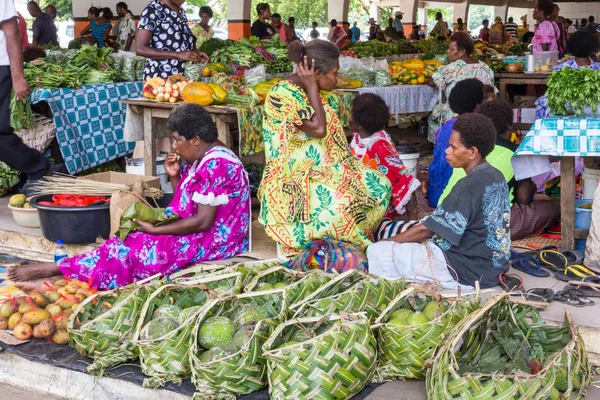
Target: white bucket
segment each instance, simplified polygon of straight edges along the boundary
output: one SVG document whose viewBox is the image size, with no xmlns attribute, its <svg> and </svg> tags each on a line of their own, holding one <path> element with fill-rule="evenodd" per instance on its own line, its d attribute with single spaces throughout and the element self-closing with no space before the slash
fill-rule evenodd
<svg viewBox="0 0 600 400">
<path fill-rule="evenodd" d="M 584 168 L 582 175 L 584 180 L 583 187 L 583 199 L 593 199 L 597 187 L 600 180 L 600 170 L 596 169 Z"/>
<path fill-rule="evenodd" d="M 400 159 L 406 167 L 408 171 L 413 177 L 417 178 L 417 170 L 418 160 L 420 157 L 420 153 L 417 148 L 414 148 L 415 151 L 405 150 L 401 147 L 405 146 L 398 146 L 397 149 L 399 152 L 399 157 Z"/>
<path fill-rule="evenodd" d="M 165 158 L 163 157 L 157 157 L 156 162 L 156 176 L 160 179 L 161 189 L 162 191 L 168 193 L 172 192 L 172 188 L 170 182 L 170 180 L 167 174 L 164 166 Z M 126 158 L 126 173 L 130 174 L 139 175 L 145 175 L 145 166 L 143 158 Z"/>
</svg>

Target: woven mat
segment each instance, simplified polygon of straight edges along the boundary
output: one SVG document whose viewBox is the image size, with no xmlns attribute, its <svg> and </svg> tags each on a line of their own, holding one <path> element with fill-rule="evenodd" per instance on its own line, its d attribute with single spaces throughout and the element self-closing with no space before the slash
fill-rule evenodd
<svg viewBox="0 0 600 400">
<path fill-rule="evenodd" d="M 533 235 L 523 239 L 512 241 L 512 247 L 519 248 L 523 248 L 538 249 L 542 247 L 552 245 L 556 246 L 560 246 L 562 240 L 558 239 L 552 239 L 544 237 L 537 235 Z"/>
</svg>

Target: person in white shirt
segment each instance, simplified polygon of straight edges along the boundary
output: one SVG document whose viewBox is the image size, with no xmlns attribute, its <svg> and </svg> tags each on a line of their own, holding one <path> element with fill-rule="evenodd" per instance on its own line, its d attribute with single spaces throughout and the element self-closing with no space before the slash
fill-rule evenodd
<svg viewBox="0 0 600 400">
<path fill-rule="evenodd" d="M 571 19 L 565 19 L 564 25 L 567 36 L 567 39 L 569 39 L 577 30 Z"/>
<path fill-rule="evenodd" d="M 32 183 L 50 172 L 51 168 L 49 161 L 42 156 L 40 152 L 25 145 L 20 137 L 16 135 L 10 125 L 10 109 L 11 95 L 13 87 L 18 101 L 27 98 L 30 91 L 28 83 L 24 76 L 23 69 L 23 56 L 20 31 L 18 23 L 18 17 L 12 0 L 2 0 L 0 4 L 0 161 L 4 162 L 11 167 L 27 174 L 28 180 L 24 188 L 25 194 Z"/>
</svg>

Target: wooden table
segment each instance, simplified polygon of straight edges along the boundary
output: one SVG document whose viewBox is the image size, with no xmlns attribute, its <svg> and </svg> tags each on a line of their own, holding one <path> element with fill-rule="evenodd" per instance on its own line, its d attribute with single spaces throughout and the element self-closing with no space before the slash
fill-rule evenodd
<svg viewBox="0 0 600 400">
<path fill-rule="evenodd" d="M 123 101 L 122 103 L 132 107 L 135 111 L 143 114 L 144 159 L 145 175 L 150 176 L 156 176 L 156 139 L 166 136 L 162 135 L 158 135 L 154 128 L 153 119 L 167 119 L 173 109 L 181 104 L 160 103 L 147 99 L 133 99 Z M 205 108 L 210 114 L 212 119 L 216 125 L 218 133 L 218 139 L 228 147 L 231 148 L 233 144 L 230 133 L 230 124 L 237 124 L 237 111 L 233 108 L 206 106 Z"/>
<path fill-rule="evenodd" d="M 507 85 L 537 85 L 546 86 L 546 82 L 551 72 L 535 73 L 528 74 L 521 72 L 516 73 L 506 72 L 498 72 L 494 75 L 499 81 L 500 99 L 509 102 L 509 95 L 507 91 Z"/>
</svg>

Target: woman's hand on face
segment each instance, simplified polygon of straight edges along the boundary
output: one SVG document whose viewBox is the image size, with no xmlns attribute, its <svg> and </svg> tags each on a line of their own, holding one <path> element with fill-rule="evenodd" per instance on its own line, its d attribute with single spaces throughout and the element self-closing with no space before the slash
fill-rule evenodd
<svg viewBox="0 0 600 400">
<path fill-rule="evenodd" d="M 134 218 L 134 222 L 138 225 L 138 231 L 145 233 L 151 234 L 154 233 L 155 227 L 155 226 L 148 222 L 142 221 L 135 219 Z"/>
<path fill-rule="evenodd" d="M 305 88 L 314 87 L 318 87 L 315 68 L 315 61 L 309 62 L 308 58 L 305 56 L 303 60 L 298 64 L 297 69 L 297 74 Z"/>
<path fill-rule="evenodd" d="M 174 153 L 169 153 L 164 163 L 165 169 L 169 177 L 174 178 L 178 178 L 180 175 L 181 166 L 180 162 L 180 158 L 178 154 Z"/>
</svg>

